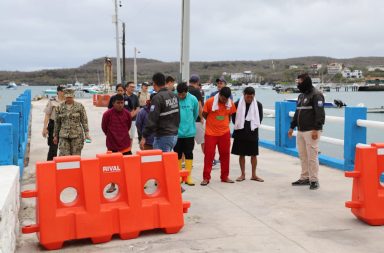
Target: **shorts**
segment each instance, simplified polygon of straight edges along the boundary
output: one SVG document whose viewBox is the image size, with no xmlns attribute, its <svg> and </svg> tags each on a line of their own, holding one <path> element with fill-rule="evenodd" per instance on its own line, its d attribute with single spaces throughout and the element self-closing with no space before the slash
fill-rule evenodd
<svg viewBox="0 0 384 253">
<path fill-rule="evenodd" d="M 196 144 L 202 144 L 206 141 L 204 139 L 205 133 L 205 128 L 204 124 L 203 124 L 200 122 L 195 122 L 196 127 L 196 131 L 195 140 Z"/>
<path fill-rule="evenodd" d="M 134 121 L 132 121 L 132 122 L 129 134 L 130 135 L 130 139 L 133 140 L 135 138 L 136 134 L 136 130 L 137 130 L 136 126 L 136 122 Z"/>
</svg>

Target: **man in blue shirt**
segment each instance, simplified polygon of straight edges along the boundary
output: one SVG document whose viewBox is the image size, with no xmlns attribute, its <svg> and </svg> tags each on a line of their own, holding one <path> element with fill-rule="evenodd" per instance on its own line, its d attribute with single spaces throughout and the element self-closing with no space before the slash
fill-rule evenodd
<svg viewBox="0 0 384 253">
<path fill-rule="evenodd" d="M 195 122 L 198 116 L 199 112 L 198 102 L 195 96 L 191 95 L 188 91 L 188 87 L 186 83 L 182 83 L 177 86 L 177 91 L 179 99 L 180 119 L 180 123 L 178 131 L 178 137 L 177 142 L 173 150 L 178 153 L 179 165 L 180 171 L 182 168 L 182 157 L 184 153 L 185 159 L 185 168 L 189 173 L 186 183 L 191 186 L 195 185 L 192 179 L 191 172 L 192 168 L 193 160 L 194 138 L 196 133 L 196 127 Z"/>
</svg>

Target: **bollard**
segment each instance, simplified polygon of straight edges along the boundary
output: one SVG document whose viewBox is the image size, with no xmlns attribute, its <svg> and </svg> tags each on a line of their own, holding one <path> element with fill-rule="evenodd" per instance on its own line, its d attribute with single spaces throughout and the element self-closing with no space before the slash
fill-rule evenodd
<svg viewBox="0 0 384 253">
<path fill-rule="evenodd" d="M 358 126 L 356 122 L 359 119 L 366 119 L 367 115 L 367 107 L 345 107 L 344 139 L 344 170 L 353 170 L 354 165 L 355 153 L 355 148 L 358 143 L 366 143 L 366 128 Z"/>
</svg>

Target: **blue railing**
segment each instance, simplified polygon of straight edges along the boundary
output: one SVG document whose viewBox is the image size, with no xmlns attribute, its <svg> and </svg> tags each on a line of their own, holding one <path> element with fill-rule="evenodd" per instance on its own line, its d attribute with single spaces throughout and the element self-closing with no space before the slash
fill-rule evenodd
<svg viewBox="0 0 384 253">
<path fill-rule="evenodd" d="M 6 112 L 0 112 L 0 165 L 16 165 L 20 167 L 20 178 L 22 175 L 24 167 L 24 162 L 28 141 L 29 125 L 31 106 L 31 90 L 26 90 L 9 105 L 6 106 Z"/>
<path fill-rule="evenodd" d="M 319 155 L 319 159 L 320 163 L 331 167 L 343 170 L 354 170 L 355 149 L 357 144 L 366 144 L 367 140 L 367 131 L 366 127 L 375 127 L 384 128 L 384 122 L 368 121 L 367 118 L 367 107 L 346 107 L 345 110 L 344 118 L 338 117 L 328 116 L 326 120 L 338 121 L 344 124 L 344 139 L 338 139 L 322 136 L 321 141 L 323 140 L 330 143 L 342 145 L 344 150 L 343 159 L 340 159 L 325 155 Z M 260 146 L 298 157 L 298 152 L 296 146 L 296 137 L 289 139 L 287 133 L 290 127 L 292 113 L 296 108 L 296 103 L 290 102 L 275 102 L 275 127 L 264 127 L 268 130 L 275 131 L 275 141 L 264 140 L 260 140 Z"/>
</svg>

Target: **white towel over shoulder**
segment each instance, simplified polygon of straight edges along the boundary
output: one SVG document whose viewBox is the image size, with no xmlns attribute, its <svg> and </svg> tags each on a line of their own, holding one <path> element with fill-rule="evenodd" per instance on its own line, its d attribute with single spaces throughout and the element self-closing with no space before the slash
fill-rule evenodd
<svg viewBox="0 0 384 253">
<path fill-rule="evenodd" d="M 219 104 L 218 106 L 219 100 L 219 93 L 217 93 L 214 97 L 213 103 L 212 106 L 212 111 L 217 111 L 219 108 Z M 231 108 L 232 106 L 232 100 L 229 98 L 226 103 L 225 105 L 227 109 Z"/>
<path fill-rule="evenodd" d="M 260 125 L 260 121 L 259 112 L 256 99 L 253 100 L 250 106 L 247 116 L 245 118 L 246 108 L 246 103 L 243 96 L 242 96 L 238 104 L 234 128 L 236 130 L 245 128 L 244 127 L 245 120 L 250 121 L 251 131 L 252 131 L 259 127 Z"/>
</svg>

